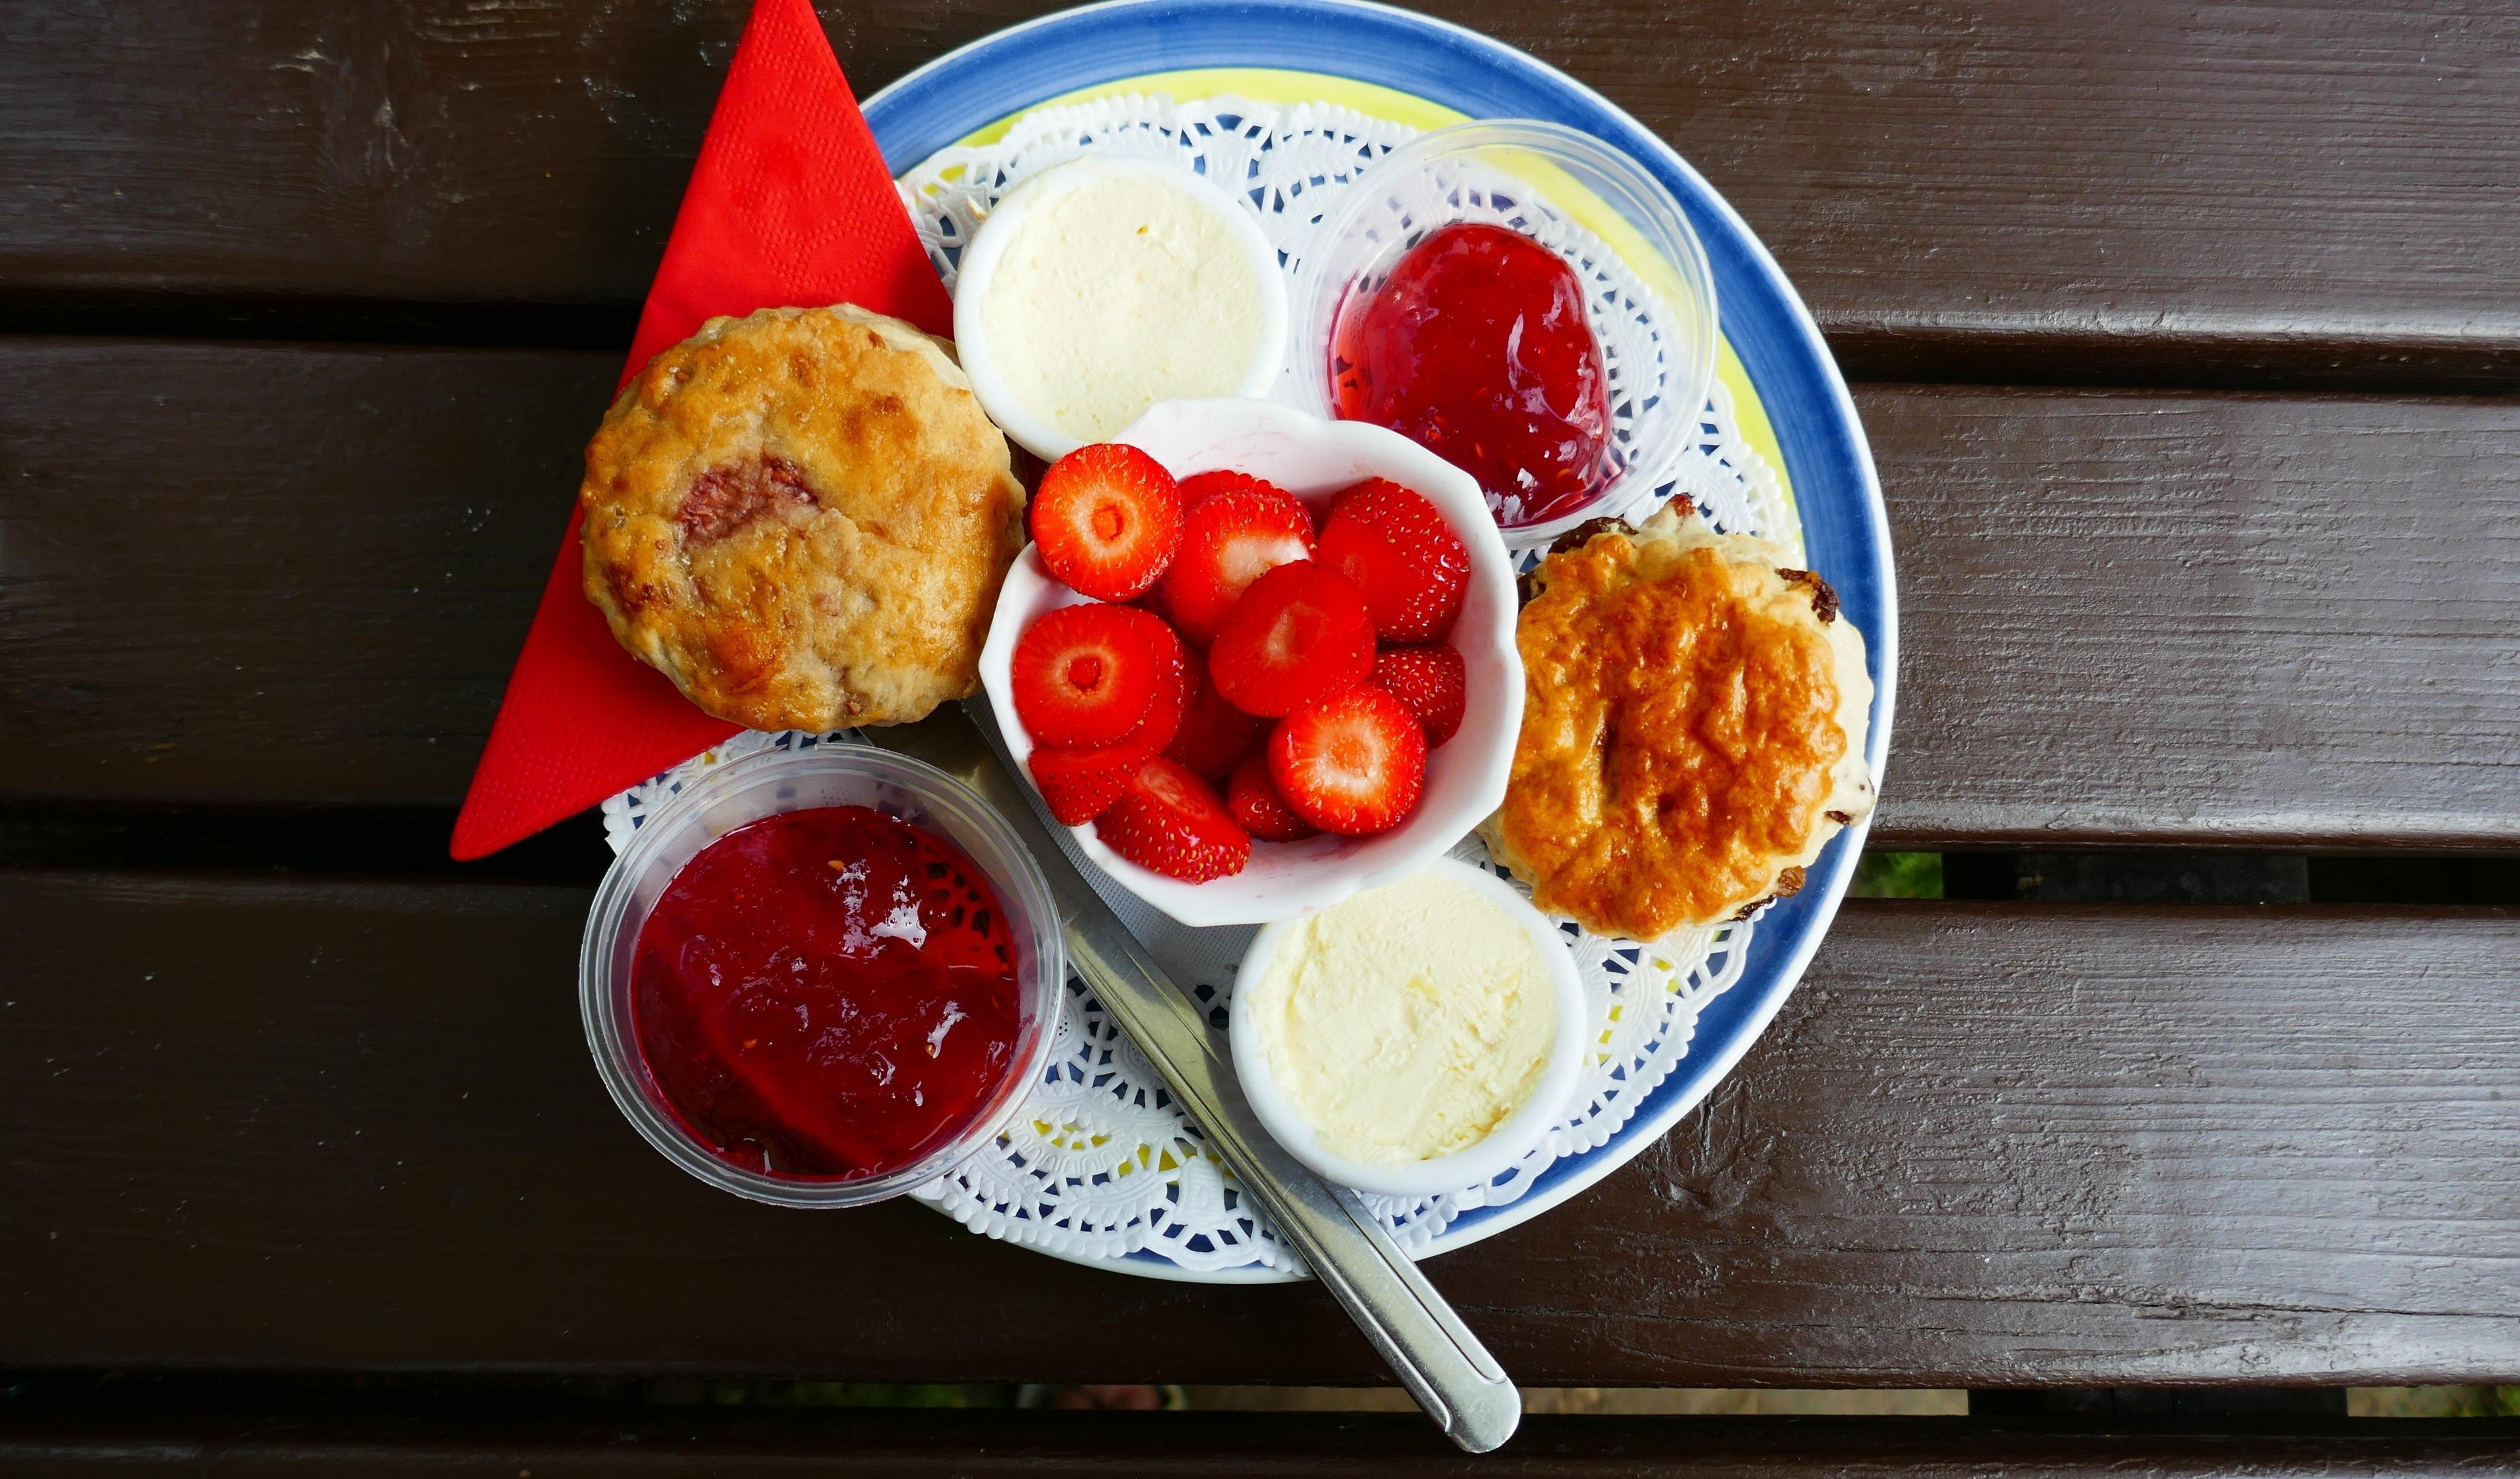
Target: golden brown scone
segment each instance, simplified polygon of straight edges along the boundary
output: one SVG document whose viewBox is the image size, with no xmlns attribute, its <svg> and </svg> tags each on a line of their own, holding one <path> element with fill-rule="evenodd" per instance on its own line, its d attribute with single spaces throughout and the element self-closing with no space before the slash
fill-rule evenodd
<svg viewBox="0 0 2520 1479">
<path fill-rule="evenodd" d="M 847 306 L 774 309 L 710 320 L 697 336 L 656 355 L 617 397 L 587 449 L 583 504 L 584 589 L 625 648 L 664 673 L 708 714 L 756 729 L 820 729 L 911 721 L 976 689 L 976 661 L 1005 573 L 1022 543 L 1023 487 L 1011 473 L 1007 441 L 982 411 L 945 347 L 905 322 Z"/>
<path fill-rule="evenodd" d="M 1631 532 L 1623 524 L 1570 534 L 1529 577 L 1516 637 L 1526 673 L 1526 706 L 1505 804 L 1481 830 L 1492 854 L 1534 888 L 1537 905 L 1603 934 L 1649 942 L 1745 914 L 1774 896 L 1792 893 L 1825 842 L 1874 804 L 1864 749 L 1872 693 L 1862 636 L 1838 614 L 1835 594 L 1814 574 L 1784 568 L 1785 552 L 1763 539 L 1716 533 L 1682 497 Z"/>
</svg>

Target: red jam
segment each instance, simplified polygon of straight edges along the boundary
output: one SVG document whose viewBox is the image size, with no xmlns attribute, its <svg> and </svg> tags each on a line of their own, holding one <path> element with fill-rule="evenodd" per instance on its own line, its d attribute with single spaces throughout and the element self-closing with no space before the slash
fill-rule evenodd
<svg viewBox="0 0 2520 1479">
<path fill-rule="evenodd" d="M 953 844 L 873 809 L 841 807 L 799 810 L 757 819 L 710 843 L 673 876 L 641 931 L 633 966 L 631 1026 L 651 1078 L 686 1126 L 723 1160 L 757 1172 L 796 1179 L 856 1179 L 907 1166 L 961 1128 L 1005 1078 L 1012 1061 L 1019 1020 L 1014 947 L 1004 908 L 978 872 Z"/>
<path fill-rule="evenodd" d="M 1462 222 L 1440 228 L 1405 254 L 1379 288 L 1344 302 L 1332 338 L 1333 401 L 1339 418 L 1369 421 L 1401 433 L 1477 478 L 1502 527 L 1536 525 L 1581 507 L 1598 493 L 1610 475 L 1611 424 L 1602 352 L 1587 319 L 1584 289 L 1571 267 L 1556 254 L 1513 230 Z"/>
</svg>

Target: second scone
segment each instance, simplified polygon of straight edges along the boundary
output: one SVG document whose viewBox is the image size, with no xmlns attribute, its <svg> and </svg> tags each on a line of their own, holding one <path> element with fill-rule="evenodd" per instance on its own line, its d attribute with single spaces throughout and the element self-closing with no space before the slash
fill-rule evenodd
<svg viewBox="0 0 2520 1479">
<path fill-rule="evenodd" d="M 1647 942 L 1749 914 L 1770 898 L 1794 892 L 1826 841 L 1873 807 L 1865 748 L 1872 692 L 1862 636 L 1839 612 L 1835 595 L 1815 574 L 1786 567 L 1784 551 L 1760 538 L 1720 534 L 1679 497 L 1637 528 L 1602 520 L 1565 535 L 1531 575 L 1516 635 L 1526 673 L 1526 705 L 1505 804 L 1481 830 L 1493 855 L 1534 888 L 1536 904 L 1598 933 Z"/>
<path fill-rule="evenodd" d="M 977 688 L 977 659 L 1001 581 L 1022 542 L 1023 495 L 1003 436 L 985 416 L 944 345 L 904 322 L 847 305 L 773 309 L 710 320 L 698 335 L 656 355 L 618 395 L 585 453 L 584 589 L 625 648 L 661 671 L 705 712 L 754 729 L 822 729 L 913 721 Z"/>
</svg>

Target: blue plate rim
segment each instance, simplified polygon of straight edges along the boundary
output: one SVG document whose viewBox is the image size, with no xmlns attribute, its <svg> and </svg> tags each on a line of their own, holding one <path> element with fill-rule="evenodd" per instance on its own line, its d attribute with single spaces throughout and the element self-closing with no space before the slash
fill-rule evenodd
<svg viewBox="0 0 2520 1479">
<path fill-rule="evenodd" d="M 1799 294 L 1732 205 L 1668 144 L 1604 96 L 1536 58 L 1464 26 L 1370 0 L 1105 0 L 1009 26 L 943 54 L 870 96 L 861 107 L 895 175 L 981 126 L 1067 92 L 1150 71 L 1231 67 L 1305 69 L 1399 89 L 1477 116 L 1552 116 L 1626 150 L 1675 193 L 1708 250 L 1725 333 L 1766 406 L 1804 525 L 1812 565 L 1829 578 L 1866 636 L 1875 697 L 1866 755 L 1879 786 L 1895 707 L 1898 646 L 1896 578 L 1887 517 L 1868 440 L 1843 378 Z M 1731 1073 L 1789 996 L 1834 918 L 1869 828 L 1869 817 L 1835 838 L 1810 871 L 1803 892 L 1771 907 L 1755 933 L 1741 979 L 1700 1011 L 1688 1053 L 1603 1146 L 1554 1161 L 1515 1202 L 1462 1212 L 1420 1257 L 1447 1252 L 1513 1227 L 1587 1189 L 1657 1141 Z M 1145 1276 L 1206 1283 L 1273 1282 L 1292 1276 L 1260 1267 L 1192 1271 L 1154 1251 L 1089 1259 L 1027 1243 L 1025 1247 L 1072 1262 Z M 1328 35 L 1364 24 L 1471 69 L 1433 77 L 1408 71 L 1403 53 L 1328 43 Z M 1026 97 L 993 93 L 985 111 L 945 112 L 947 82 L 965 89 L 1019 61 Z M 1087 45 L 1116 24 L 1159 31 L 1158 42 L 1189 43 L 1190 55 L 1158 61 Z M 1554 107 L 1507 116 L 1462 105 L 1479 90 L 1518 91 Z M 1209 57 L 1196 49 L 1230 35 L 1240 49 Z M 1088 53 L 1060 70 L 1059 44 Z M 1274 38 L 1280 53 L 1251 49 Z M 1450 94 L 1426 83 L 1459 82 Z"/>
</svg>

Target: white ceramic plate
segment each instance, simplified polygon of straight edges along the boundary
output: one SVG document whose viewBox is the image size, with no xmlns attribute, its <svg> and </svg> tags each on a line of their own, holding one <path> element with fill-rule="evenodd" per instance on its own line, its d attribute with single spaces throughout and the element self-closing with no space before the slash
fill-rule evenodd
<svg viewBox="0 0 2520 1479">
<path fill-rule="evenodd" d="M 1877 780 L 1893 732 L 1899 631 L 1888 522 L 1863 429 L 1825 344 L 1789 281 L 1733 208 L 1672 147 L 1605 98 L 1531 57 L 1455 24 L 1362 0 L 1108 0 L 1020 23 L 932 61 L 864 101 L 864 113 L 896 175 L 961 153 L 960 142 L 1011 116 L 1071 96 L 1155 92 L 1210 69 L 1232 69 L 1244 93 L 1279 86 L 1288 98 L 1354 103 L 1339 81 L 1305 92 L 1312 78 L 1349 79 L 1429 104 L 1451 116 L 1546 118 L 1583 130 L 1633 156 L 1680 200 L 1710 259 L 1727 356 L 1736 356 L 1742 409 L 1770 429 L 1811 567 L 1829 579 L 1868 643 L 1876 698 L 1867 747 Z M 1726 1077 L 1779 1009 L 1829 925 L 1865 839 L 1862 823 L 1829 845 L 1799 894 L 1772 907 L 1707 990 L 1674 1020 L 1687 1054 L 1626 1094 L 1614 1127 L 1508 1183 L 1388 1211 L 1402 1243 L 1421 1258 L 1465 1246 L 1551 1212 L 1648 1148 Z M 1104 1270 L 1199 1282 L 1255 1282 L 1292 1276 L 1259 1260 L 1258 1241 L 1191 1207 L 1218 1189 L 1186 1171 L 1151 1205 L 1129 1200 L 1125 1225 L 1092 1200 L 1134 1177 L 1103 1177 L 1104 1163 L 1035 1138 L 1023 1143 L 1050 1180 L 1022 1187 L 992 1179 L 969 1193 L 941 1193 L 937 1203 L 973 1229 Z M 1094 1095 L 1155 1095 L 1157 1089 L 1121 1072 L 1118 1047 L 1091 1064 Z M 1081 1084 L 1066 1111 L 1126 1136 L 1147 1133 L 1124 1106 L 1104 1112 Z M 1282 211 L 1305 211 L 1307 173 L 1270 200 Z M 1163 148 L 1210 154 L 1212 142 L 1157 135 Z M 1356 156 L 1352 139 L 1313 173 Z M 936 244 L 944 266 L 967 235 Z M 1720 425 L 1704 450 L 1727 456 Z"/>
</svg>

